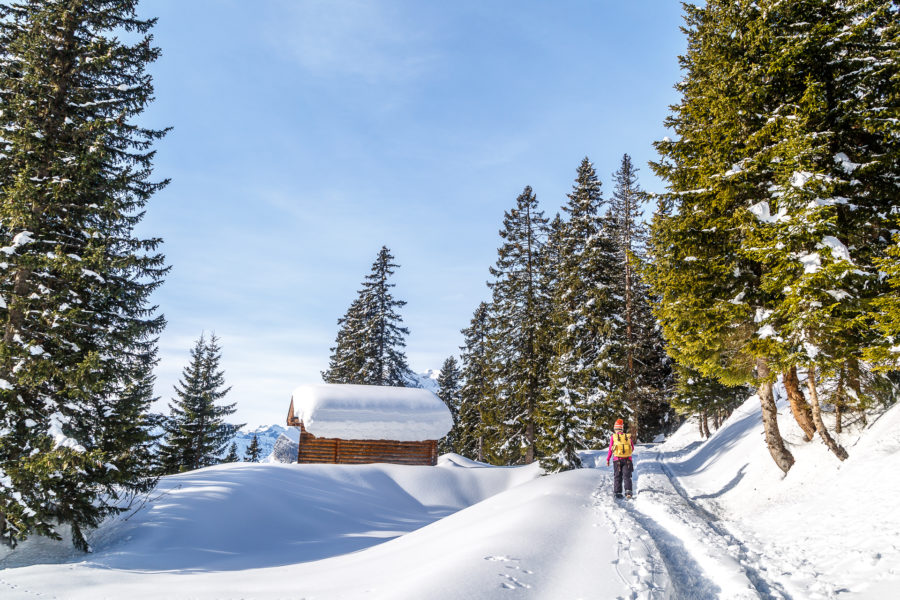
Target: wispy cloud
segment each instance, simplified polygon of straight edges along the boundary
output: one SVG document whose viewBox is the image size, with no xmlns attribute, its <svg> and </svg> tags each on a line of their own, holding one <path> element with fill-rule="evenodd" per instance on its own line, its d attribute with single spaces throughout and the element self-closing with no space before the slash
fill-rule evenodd
<svg viewBox="0 0 900 600">
<path fill-rule="evenodd" d="M 416 78 L 428 70 L 436 55 L 430 44 L 431 37 L 419 21 L 415 25 L 399 6 L 358 0 L 335 2 L 331 0 L 306 0 L 302 2 L 287 2 L 277 11 L 278 21 L 271 22 L 267 33 L 268 41 L 281 49 L 287 49 L 298 64 L 312 74 L 319 76 L 355 77 L 369 83 L 386 82 L 395 83 Z"/>
</svg>

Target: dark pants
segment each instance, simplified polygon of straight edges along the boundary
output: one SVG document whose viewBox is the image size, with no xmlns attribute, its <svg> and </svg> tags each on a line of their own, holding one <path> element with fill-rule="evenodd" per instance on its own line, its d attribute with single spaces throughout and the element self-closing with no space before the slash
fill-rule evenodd
<svg viewBox="0 0 900 600">
<path fill-rule="evenodd" d="M 632 492 L 632 484 L 633 462 L 631 458 L 621 458 L 613 461 L 614 469 L 614 494 L 621 494 L 624 480 L 624 487 L 627 492 Z"/>
</svg>

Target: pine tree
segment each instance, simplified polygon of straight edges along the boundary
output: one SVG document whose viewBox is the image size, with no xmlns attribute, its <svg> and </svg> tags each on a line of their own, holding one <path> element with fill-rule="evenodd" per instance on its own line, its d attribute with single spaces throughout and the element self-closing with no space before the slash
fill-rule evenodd
<svg viewBox="0 0 900 600">
<path fill-rule="evenodd" d="M 456 359 L 451 355 L 442 364 L 438 381 L 438 389 L 437 394 L 449 409 L 452 417 L 453 427 L 449 433 L 439 441 L 438 446 L 439 453 L 457 452 L 459 433 L 461 399 L 460 395 L 461 383 L 461 376 Z"/>
<path fill-rule="evenodd" d="M 489 333 L 489 306 L 483 301 L 475 311 L 468 327 L 461 331 L 464 337 L 464 344 L 461 348 L 461 368 L 462 384 L 460 390 L 459 421 L 457 428 L 456 450 L 459 454 L 478 461 L 486 461 L 486 449 L 494 446 L 493 440 L 499 438 L 499 423 L 493 418 L 498 411 L 492 409 L 494 394 L 493 379 L 491 375 L 487 348 Z"/>
<path fill-rule="evenodd" d="M 189 365 L 184 368 L 182 377 L 175 389 L 177 397 L 169 403 L 170 415 L 165 426 L 165 439 L 161 447 L 162 462 L 167 473 L 192 470 L 216 464 L 220 461 L 222 455 L 238 429 L 243 426 L 226 423 L 223 419 L 236 411 L 235 404 L 220 405 L 216 403 L 226 396 L 231 388 L 224 388 L 224 372 L 220 368 L 221 352 L 216 335 L 211 335 L 208 342 L 202 334 L 190 353 L 191 359 Z"/>
<path fill-rule="evenodd" d="M 394 299 L 390 289 L 396 286 L 388 280 L 398 266 L 392 262 L 394 258 L 386 247 L 382 247 L 369 275 L 365 278 L 358 296 L 344 317 L 338 321 L 340 327 L 328 370 L 322 373 L 323 380 L 329 383 L 347 383 L 386 386 L 409 386 L 413 376 L 408 366 L 404 350 L 409 329 L 401 326 L 402 319 L 398 311 L 407 302 Z"/>
<path fill-rule="evenodd" d="M 261 450 L 259 445 L 258 436 L 254 435 L 251 440 L 251 442 L 246 451 L 245 456 L 245 462 L 259 462 L 261 454 Z"/>
<path fill-rule="evenodd" d="M 232 442 L 228 453 L 222 462 L 227 463 L 233 463 L 240 462 L 240 459 L 237 453 L 237 446 L 236 442 Z"/>
<path fill-rule="evenodd" d="M 164 256 L 156 252 L 160 239 L 136 237 L 134 231 L 151 196 L 168 182 L 152 182 L 152 144 L 166 133 L 134 124 L 154 94 L 147 66 L 160 55 L 148 35 L 155 21 L 138 19 L 133 0 L 86 0 L 75 4 L 61 0 L 31 0 L 0 4 L 0 229 L 0 325 L 0 539 L 10 546 L 34 533 L 58 538 L 57 524 L 70 524 L 74 545 L 86 550 L 84 531 L 118 510 L 120 497 L 148 489 L 153 483 L 143 459 L 151 438 L 145 419 L 151 397 L 145 384 L 155 362 L 156 338 L 165 322 L 148 300 L 165 276 Z M 134 43 L 127 43 L 123 31 L 134 35 Z"/>
<path fill-rule="evenodd" d="M 549 319 L 549 299 L 541 293 L 540 278 L 541 251 L 546 237 L 547 220 L 539 209 L 536 197 L 529 186 L 516 199 L 516 207 L 504 214 L 504 228 L 499 232 L 504 244 L 498 249 L 498 259 L 490 271 L 494 279 L 489 284 L 493 297 L 491 307 L 487 353 L 496 392 L 493 402 L 494 416 L 502 430 L 502 445 L 491 450 L 498 460 L 507 464 L 532 462 L 536 459 L 537 423 L 537 410 L 547 379 L 548 354 L 541 345 L 545 341 L 540 331 Z"/>
</svg>

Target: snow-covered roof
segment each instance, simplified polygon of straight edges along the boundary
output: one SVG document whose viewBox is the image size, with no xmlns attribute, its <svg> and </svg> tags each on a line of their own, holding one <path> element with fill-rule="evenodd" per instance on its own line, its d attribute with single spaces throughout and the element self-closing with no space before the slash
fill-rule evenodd
<svg viewBox="0 0 900 600">
<path fill-rule="evenodd" d="M 292 397 L 295 417 L 303 422 L 306 430 L 317 437 L 349 439 L 411 441 L 437 440 L 447 434 L 452 426 L 452 418 L 446 405 L 433 393 L 425 389 L 396 387 L 341 384 L 303 385 L 294 390 Z"/>
</svg>

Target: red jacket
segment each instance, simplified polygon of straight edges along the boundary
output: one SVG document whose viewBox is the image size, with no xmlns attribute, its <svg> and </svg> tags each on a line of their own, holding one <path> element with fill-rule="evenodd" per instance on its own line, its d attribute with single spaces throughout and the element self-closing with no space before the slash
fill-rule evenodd
<svg viewBox="0 0 900 600">
<path fill-rule="evenodd" d="M 620 457 L 614 457 L 613 454 L 614 440 L 615 434 L 613 434 L 610 439 L 609 449 L 608 451 L 607 462 L 609 462 L 611 456 L 613 461 L 620 460 Z M 633 435 L 630 439 L 631 448 L 633 453 L 634 447 L 634 440 Z"/>
</svg>

